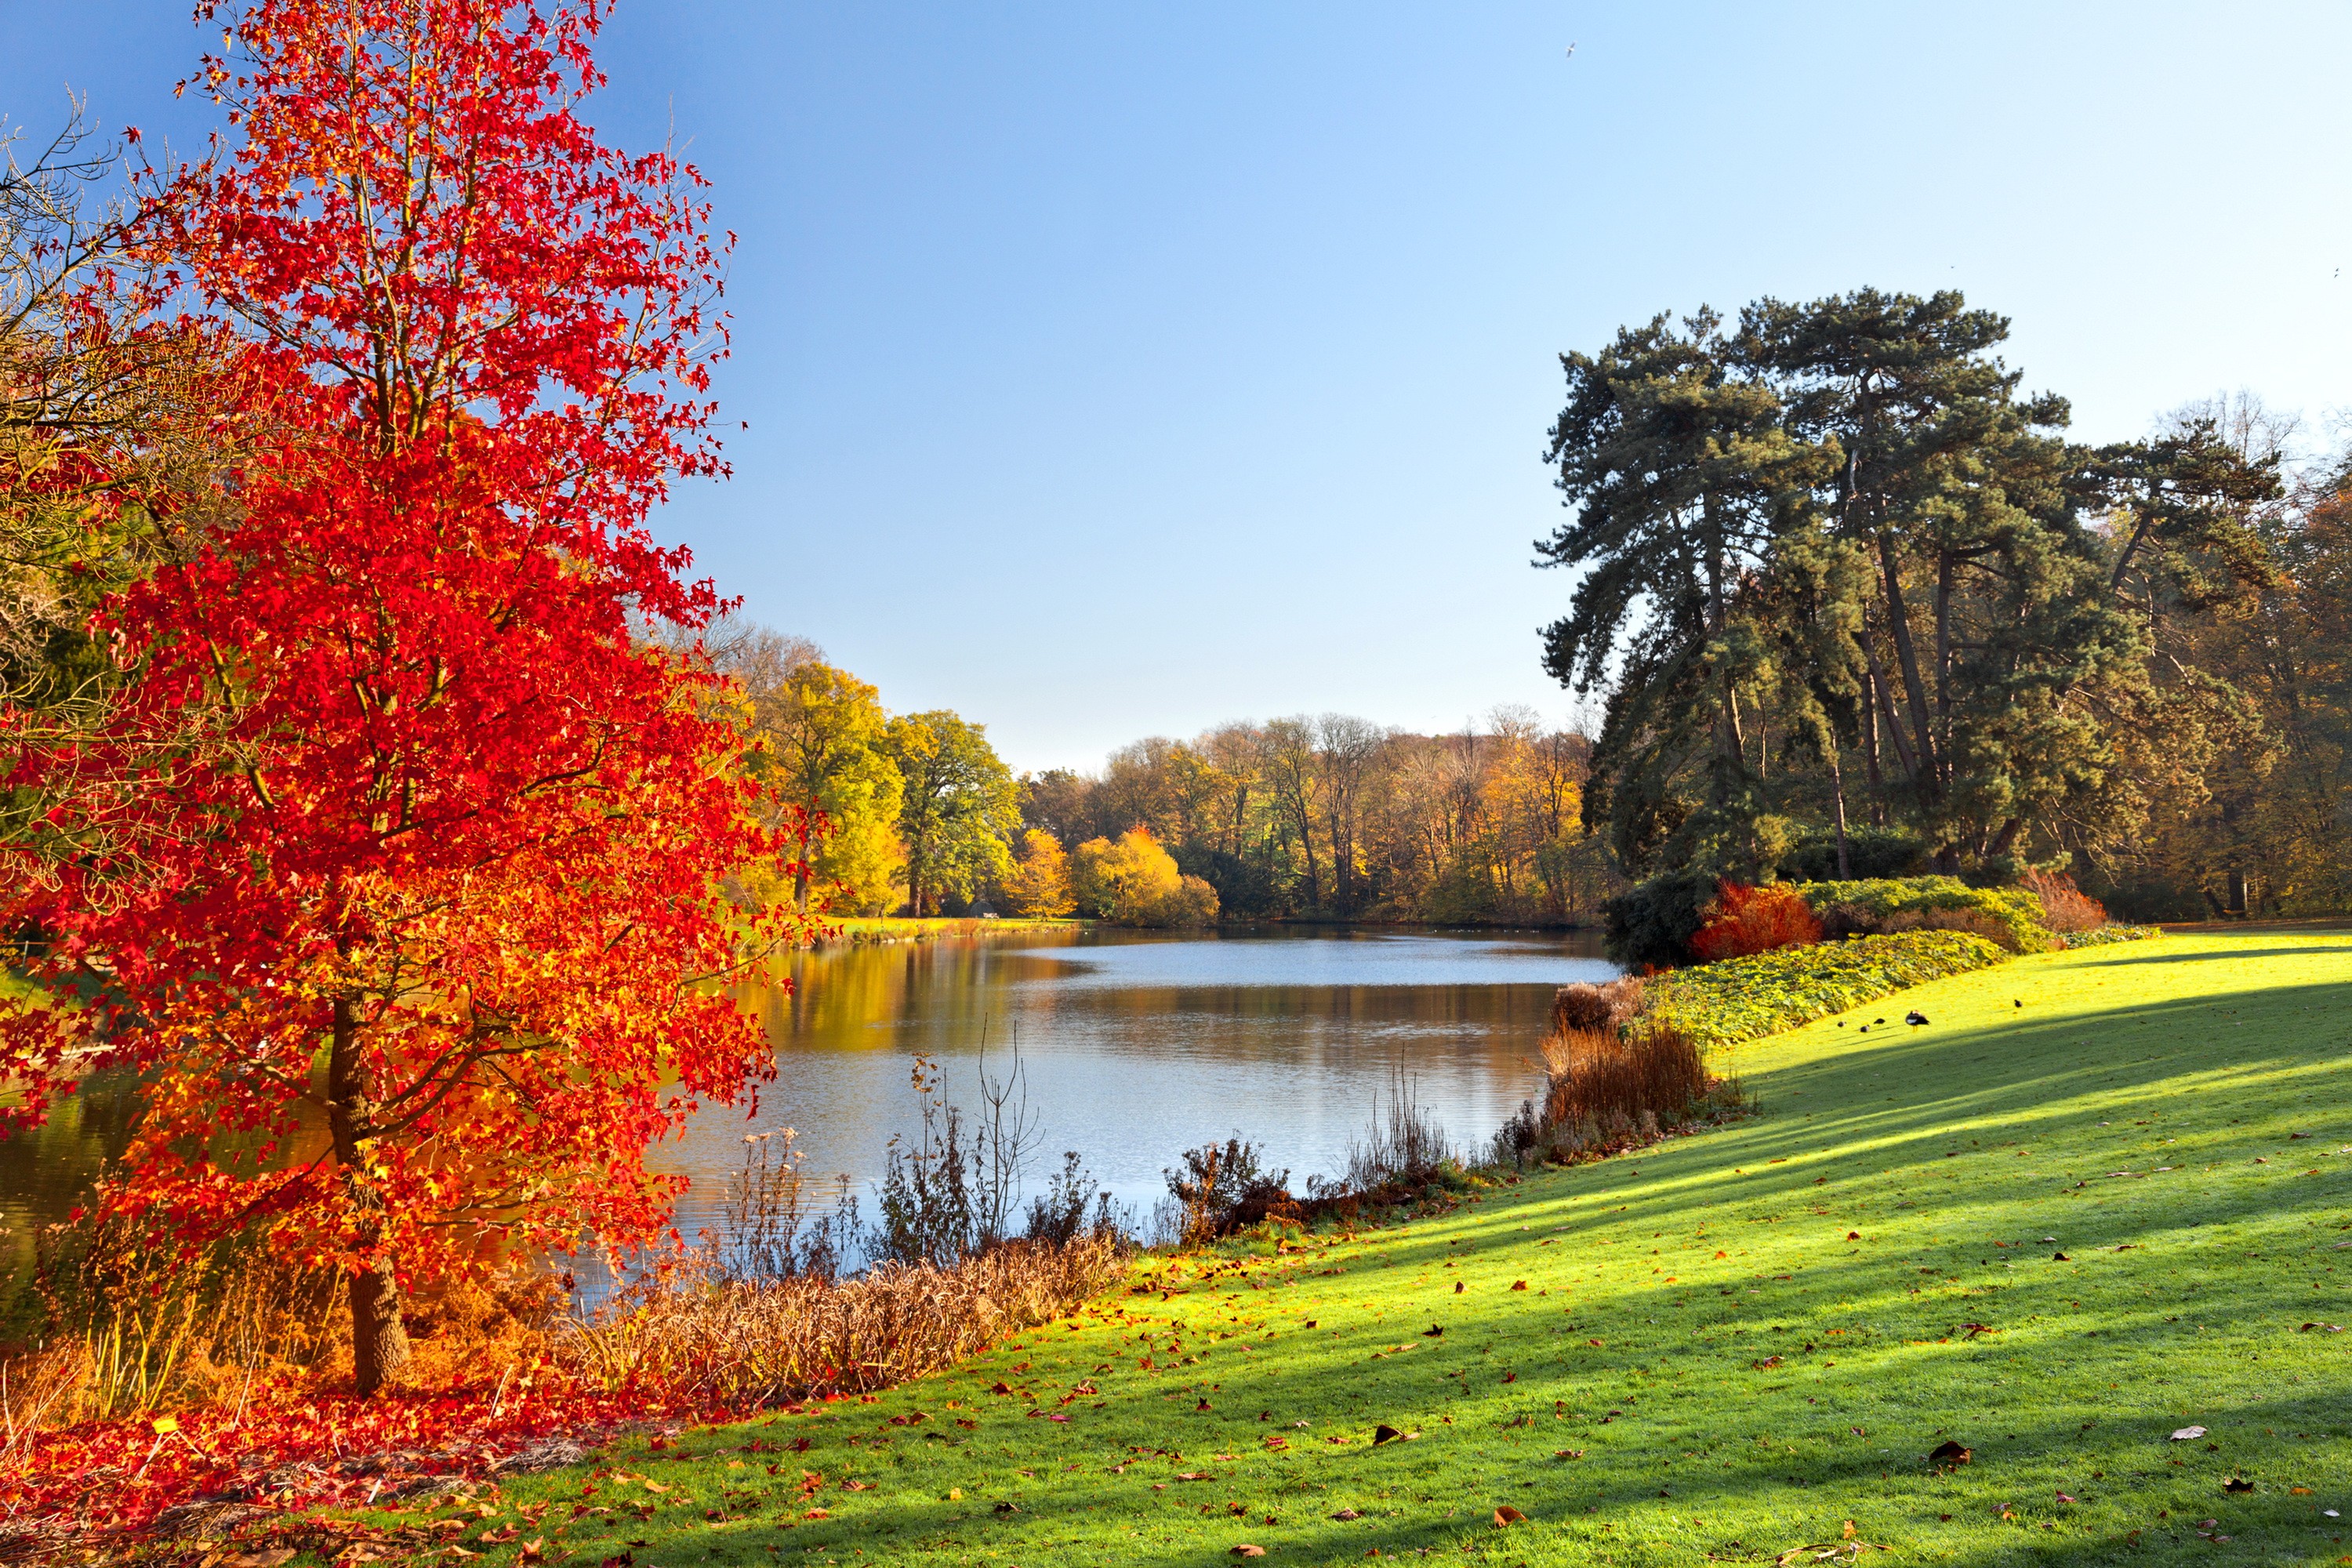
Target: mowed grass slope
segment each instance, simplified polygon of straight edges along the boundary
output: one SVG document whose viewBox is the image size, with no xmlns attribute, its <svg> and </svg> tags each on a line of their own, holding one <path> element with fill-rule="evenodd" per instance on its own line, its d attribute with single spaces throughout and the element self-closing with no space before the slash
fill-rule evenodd
<svg viewBox="0 0 2352 1568">
<path fill-rule="evenodd" d="M 820 1559 L 872 1563 L 1212 1563 L 1246 1542 L 1276 1563 L 1332 1563 L 1410 1553 L 1507 1563 L 1753 1562 L 1853 1531 L 1910 1563 L 2351 1562 L 2352 1465 L 2352 1336 L 2328 1328 L 2352 1320 L 2352 933 L 2252 931 L 2039 956 L 1935 984 L 1736 1052 L 1762 1114 L 1741 1124 L 1494 1191 L 1444 1216 L 1255 1257 L 1143 1261 L 1137 1274 L 1174 1293 L 1122 1293 L 969 1365 L 883 1396 L 685 1436 L 671 1452 L 623 1443 L 604 1465 L 514 1480 L 468 1542 L 542 1505 L 547 1557 L 656 1564 Z M 1973 1450 L 1968 1465 L 1938 1469 L 1926 1457 L 1948 1438 Z M 1372 1447 L 1381 1421 L 1419 1436 Z M 1498 1504 L 1528 1517 L 1498 1529 Z"/>
</svg>

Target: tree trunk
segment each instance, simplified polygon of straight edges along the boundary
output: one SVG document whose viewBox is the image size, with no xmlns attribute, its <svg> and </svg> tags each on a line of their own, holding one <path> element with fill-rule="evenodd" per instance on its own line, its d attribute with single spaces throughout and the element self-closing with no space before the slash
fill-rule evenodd
<svg viewBox="0 0 2352 1568">
<path fill-rule="evenodd" d="M 1861 729 L 1867 782 L 1871 795 L 1872 825 L 1882 829 L 1885 826 L 1885 786 L 1879 755 L 1877 723 L 1878 686 L 1874 669 L 1865 669 L 1864 679 L 1864 700 L 1861 706 Z"/>
<path fill-rule="evenodd" d="M 1833 742 L 1826 749 L 1832 784 L 1833 818 L 1837 856 L 1836 867 L 1838 880 L 1853 880 L 1847 828 L 1846 808 L 1843 790 L 1842 770 L 1837 745 Z"/>
<path fill-rule="evenodd" d="M 1916 784 L 1923 785 L 1931 799 L 1940 795 L 1941 769 L 1935 748 L 1924 685 L 1901 592 L 1898 563 L 1892 535 L 1882 531 L 1878 541 L 1889 615 L 1889 622 L 1911 711 L 1917 754 L 1910 770 Z"/>
<path fill-rule="evenodd" d="M 1937 784 L 1948 791 L 1951 784 L 1952 722 L 1951 718 L 1951 657 L 1949 616 L 1954 566 L 1953 556 L 1947 551 L 1938 551 L 1935 606 L 1937 679 Z"/>
<path fill-rule="evenodd" d="M 1891 683 L 1886 677 L 1874 645 L 1865 642 L 1865 653 L 1881 711 L 1887 721 L 1887 736 L 1893 743 L 1897 763 L 1906 777 L 1916 782 L 1919 776 L 1919 767 L 1910 750 L 1894 700 Z"/>
<path fill-rule="evenodd" d="M 369 1141 L 373 1110 L 373 1089 L 362 1053 L 354 1011 L 349 1000 L 334 1002 L 328 1082 L 330 1131 L 347 1195 L 361 1215 L 353 1238 L 357 1251 L 374 1254 L 371 1262 L 352 1271 L 347 1284 L 353 1334 L 354 1375 L 358 1393 L 364 1398 L 406 1373 L 411 1359 L 392 1257 L 381 1249 L 383 1199 L 365 1173 L 365 1143 Z"/>
</svg>

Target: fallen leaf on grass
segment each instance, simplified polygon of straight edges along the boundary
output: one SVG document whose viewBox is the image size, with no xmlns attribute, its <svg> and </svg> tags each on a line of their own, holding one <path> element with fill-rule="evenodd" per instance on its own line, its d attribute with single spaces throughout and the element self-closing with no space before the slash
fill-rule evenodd
<svg viewBox="0 0 2352 1568">
<path fill-rule="evenodd" d="M 1972 1450 L 1954 1440 L 1948 1439 L 1927 1456 L 1932 1464 L 1954 1466 L 1967 1465 L 1972 1461 Z"/>
<path fill-rule="evenodd" d="M 1433 1323 L 1432 1327 L 1423 1332 L 1422 1337 L 1441 1337 L 1445 1330 L 1440 1325 Z"/>
<path fill-rule="evenodd" d="M 2254 1483 L 2234 1476 L 2225 1479 L 2221 1489 L 2225 1493 L 2237 1494 L 2252 1492 L 2255 1489 Z"/>
<path fill-rule="evenodd" d="M 1585 1449 L 1563 1449 L 1555 1451 L 1554 1458 L 1571 1460 L 1584 1457 Z"/>
<path fill-rule="evenodd" d="M 1401 1438 L 1403 1435 L 1401 1431 L 1386 1424 L 1377 1424 L 1374 1429 L 1371 1441 L 1375 1447 Z"/>
<path fill-rule="evenodd" d="M 822 1508 L 814 1508 L 805 1511 L 803 1517 L 808 1520 L 825 1520 L 831 1517 L 829 1510 Z"/>
<path fill-rule="evenodd" d="M 2201 1426 L 2190 1426 L 2173 1431 L 2170 1435 L 2170 1441 L 2189 1441 L 2205 1436 L 2208 1429 Z"/>
<path fill-rule="evenodd" d="M 1800 1561 L 1826 1562 L 1842 1559 L 1851 1562 L 1857 1559 L 1866 1551 L 1892 1552 L 1894 1548 L 1853 1539 L 1834 1542 L 1814 1543 L 1789 1549 L 1774 1558 L 1776 1568 L 1785 1568 Z"/>
<path fill-rule="evenodd" d="M 1526 1291 L 1528 1288 L 1528 1282 L 1524 1279 L 1514 1280 L 1509 1289 L 1514 1291 Z"/>
<path fill-rule="evenodd" d="M 988 1393 L 998 1395 L 1011 1395 L 1013 1392 L 1013 1387 L 1000 1379 L 989 1388 Z"/>
<path fill-rule="evenodd" d="M 1230 1549 L 1232 1555 L 1244 1558 L 1261 1557 L 1266 1555 L 1265 1548 L 1250 1543 L 1239 1543 Z"/>
<path fill-rule="evenodd" d="M 1505 1527 L 1513 1524 L 1526 1521 L 1527 1516 L 1515 1507 L 1506 1504 L 1496 1508 L 1493 1514 L 1493 1522 L 1498 1527 Z"/>
<path fill-rule="evenodd" d="M 1194 1482 L 1213 1480 L 1216 1478 L 1212 1473 L 1196 1471 L 1178 1473 L 1173 1479 L 1180 1482 Z"/>
<path fill-rule="evenodd" d="M 1363 1517 L 1359 1511 L 1352 1509 L 1344 1509 L 1329 1516 L 1332 1520 L 1341 1521 L 1354 1521 Z"/>
<path fill-rule="evenodd" d="M 2075 1498 L 2063 1491 L 2059 1491 L 2054 1494 L 2056 1502 L 2066 1504 L 2071 1504 L 2078 1501 Z"/>
</svg>

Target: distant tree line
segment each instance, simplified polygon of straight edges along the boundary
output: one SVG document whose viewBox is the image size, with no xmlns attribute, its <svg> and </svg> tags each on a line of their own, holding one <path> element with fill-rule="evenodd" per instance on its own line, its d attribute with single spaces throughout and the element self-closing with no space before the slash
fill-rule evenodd
<svg viewBox="0 0 2352 1568">
<path fill-rule="evenodd" d="M 1569 923 L 1591 918 L 1598 900 L 1622 885 L 1604 843 L 1580 824 L 1588 742 L 1574 731 L 1546 729 L 1529 710 L 1506 708 L 1454 735 L 1414 735 L 1340 713 L 1227 724 L 1187 741 L 1146 738 L 1114 752 L 1099 776 L 1057 769 L 1023 779 L 1024 822 L 1052 847 L 1114 840 L 1139 828 L 1163 847 L 1179 869 L 1213 888 L 1224 918 L 1356 919 L 1484 923 Z"/>
<path fill-rule="evenodd" d="M 1597 353 L 1563 355 L 1569 395 L 1549 452 L 1572 517 L 1538 547 L 1549 563 L 1580 571 L 1567 615 L 1546 631 L 1545 665 L 1566 686 L 1606 696 L 1581 815 L 1629 877 L 1861 876 L 1924 868 L 1996 882 L 2037 867 L 2065 869 L 2123 912 L 2145 918 L 2205 914 L 2251 884 L 2252 908 L 2294 913 L 2352 905 L 2351 752 L 2352 556 L 2347 551 L 2352 459 L 2295 460 L 2293 427 L 2243 397 L 2182 411 L 2148 439 L 2093 446 L 2069 440 L 2064 399 L 2021 393 L 2021 375 L 1995 356 L 2009 323 L 1948 292 L 1925 298 L 1865 291 L 1800 306 L 1761 300 L 1728 321 L 1709 311 L 1626 328 Z"/>
</svg>

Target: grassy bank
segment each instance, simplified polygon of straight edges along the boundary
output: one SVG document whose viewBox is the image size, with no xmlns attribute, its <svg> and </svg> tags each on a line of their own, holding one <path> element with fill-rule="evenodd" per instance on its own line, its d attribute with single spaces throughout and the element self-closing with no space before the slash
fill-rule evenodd
<svg viewBox="0 0 2352 1568">
<path fill-rule="evenodd" d="M 2352 935 L 2245 930 L 2033 957 L 1941 981 L 1732 1052 L 1765 1113 L 1742 1124 L 1494 1191 L 1444 1216 L 1273 1255 L 1145 1262 L 1130 1289 L 965 1365 L 880 1396 L 610 1451 L 607 1463 L 515 1479 L 459 1539 L 498 1563 L 541 1537 L 548 1561 L 672 1563 L 782 1561 L 1208 1563 L 1249 1542 L 1276 1561 L 1329 1563 L 1421 1551 L 1507 1563 L 1753 1562 L 1853 1531 L 1903 1561 L 2168 1563 L 2222 1553 L 2234 1562 L 2337 1563 L 2352 1503 L 2352 1336 L 2328 1327 L 2352 1321 Z M 1861 1036 L 1855 1026 L 1913 1005 L 1932 1024 Z M 1925 1457 L 1948 1439 L 1971 1450 L 1970 1463 L 1937 1468 Z M 1418 1436 L 1374 1447 L 1378 1422 Z"/>
<path fill-rule="evenodd" d="M 848 942 L 919 942 L 941 937 L 991 935 L 1084 930 L 1094 922 L 1079 920 L 1006 918 L 984 920 L 960 917 L 945 918 L 848 917 L 830 921 L 840 930 L 838 941 Z"/>
</svg>

